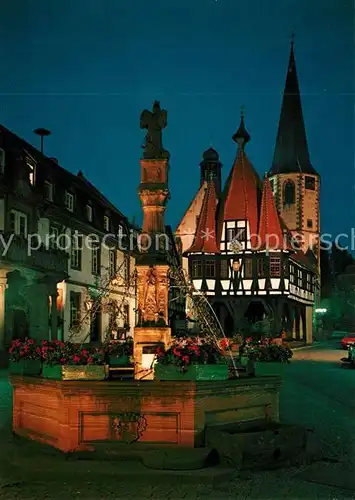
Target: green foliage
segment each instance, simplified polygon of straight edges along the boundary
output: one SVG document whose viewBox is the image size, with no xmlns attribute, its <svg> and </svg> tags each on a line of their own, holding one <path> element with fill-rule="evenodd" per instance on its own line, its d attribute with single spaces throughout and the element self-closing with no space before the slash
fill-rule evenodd
<svg viewBox="0 0 355 500">
<path fill-rule="evenodd" d="M 289 363 L 293 355 L 292 351 L 289 347 L 282 345 L 275 344 L 271 344 L 267 342 L 263 343 L 255 341 L 251 341 L 246 343 L 243 347 L 242 351 L 242 355 L 248 357 L 248 359 L 261 362 L 274 362 Z"/>
<path fill-rule="evenodd" d="M 112 356 L 120 357 L 127 356 L 132 356 L 133 354 L 133 339 L 128 339 L 124 341 L 111 341 L 104 345 L 104 350 L 107 355 Z"/>
<path fill-rule="evenodd" d="M 63 342 L 58 340 L 52 341 L 43 340 L 41 350 L 41 355 L 43 363 L 50 365 L 94 365 L 100 365 L 104 364 L 104 350 L 99 348 L 89 346 L 85 348 L 70 342 Z"/>
<path fill-rule="evenodd" d="M 185 371 L 190 364 L 216 364 L 222 362 L 224 358 L 221 351 L 214 345 L 200 338 L 190 338 L 192 337 L 179 340 L 176 340 L 170 348 L 166 350 L 162 347 L 158 347 L 156 354 L 157 356 L 157 362 L 166 365 L 175 365 L 180 371 Z"/>
<path fill-rule="evenodd" d="M 17 339 L 13 340 L 10 347 L 8 352 L 9 354 L 9 360 L 13 362 L 18 362 L 21 360 L 41 360 L 41 349 L 33 339 L 26 338 L 24 341 Z"/>
</svg>

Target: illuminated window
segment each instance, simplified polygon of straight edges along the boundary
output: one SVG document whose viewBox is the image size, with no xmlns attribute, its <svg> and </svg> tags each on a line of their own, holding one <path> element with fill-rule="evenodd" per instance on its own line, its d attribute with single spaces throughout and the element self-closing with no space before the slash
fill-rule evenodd
<svg viewBox="0 0 355 500">
<path fill-rule="evenodd" d="M 270 257 L 270 276 L 273 277 L 279 277 L 280 275 L 281 268 L 280 257 Z"/>
</svg>

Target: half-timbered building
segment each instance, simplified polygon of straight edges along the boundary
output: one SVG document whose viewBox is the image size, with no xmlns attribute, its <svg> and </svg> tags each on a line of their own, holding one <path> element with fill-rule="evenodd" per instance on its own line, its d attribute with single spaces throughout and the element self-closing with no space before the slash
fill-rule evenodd
<svg viewBox="0 0 355 500">
<path fill-rule="evenodd" d="M 245 148 L 251 138 L 246 129 L 243 114 L 238 131 L 234 134 L 233 139 L 237 146 L 236 157 L 223 190 L 221 188 L 221 164 L 218 153 L 211 148 L 204 153 L 201 165 L 201 180 L 200 187 L 178 227 L 176 232 L 181 241 L 185 258 L 184 265 L 197 291 L 202 291 L 208 296 L 227 336 L 238 331 L 245 320 L 252 322 L 267 318 L 271 320 L 275 334 L 285 329 L 296 338 L 311 342 L 313 305 L 318 284 L 319 246 L 319 176 L 310 162 L 295 63 L 294 50 L 292 44 L 273 163 L 270 171 L 262 180 L 248 158 Z"/>
</svg>

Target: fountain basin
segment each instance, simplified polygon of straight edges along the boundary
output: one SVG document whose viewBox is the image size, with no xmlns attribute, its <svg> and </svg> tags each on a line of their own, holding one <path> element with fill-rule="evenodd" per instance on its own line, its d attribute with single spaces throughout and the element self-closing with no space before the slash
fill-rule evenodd
<svg viewBox="0 0 355 500">
<path fill-rule="evenodd" d="M 121 447 L 199 447 L 205 445 L 205 428 L 209 426 L 261 419 L 279 421 L 279 391 L 282 379 L 278 377 L 242 378 L 237 380 L 180 382 L 176 381 L 71 381 L 51 380 L 27 376 L 11 375 L 10 379 L 13 389 L 13 431 L 17 434 L 52 446 L 64 452 L 83 451 L 95 451 L 96 447 L 107 445 Z"/>
</svg>

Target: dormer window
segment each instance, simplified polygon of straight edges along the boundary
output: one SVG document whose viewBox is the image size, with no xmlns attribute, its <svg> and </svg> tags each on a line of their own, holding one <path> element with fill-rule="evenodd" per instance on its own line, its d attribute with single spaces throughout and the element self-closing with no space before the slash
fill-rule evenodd
<svg viewBox="0 0 355 500">
<path fill-rule="evenodd" d="M 53 184 L 48 181 L 45 181 L 44 184 L 44 198 L 49 201 L 53 201 Z"/>
<path fill-rule="evenodd" d="M 120 225 L 118 227 L 118 238 L 121 240 L 123 236 L 123 227 L 124 226 Z"/>
<path fill-rule="evenodd" d="M 85 208 L 85 213 L 86 217 L 89 222 L 92 222 L 92 206 L 89 204 L 87 204 Z"/>
<path fill-rule="evenodd" d="M 35 160 L 31 157 L 27 157 L 26 159 L 26 163 L 29 170 L 29 180 L 31 185 L 35 185 L 35 178 L 36 164 Z"/>
<path fill-rule="evenodd" d="M 105 231 L 109 231 L 110 229 L 110 219 L 106 214 L 104 217 L 104 227 Z"/>
<path fill-rule="evenodd" d="M 64 200 L 65 207 L 68 211 L 73 212 L 74 210 L 74 195 L 71 193 L 67 191 L 65 193 L 65 202 Z"/>
<path fill-rule="evenodd" d="M 0 173 L 2 174 L 4 173 L 5 161 L 5 153 L 4 149 L 0 148 Z"/>
</svg>

